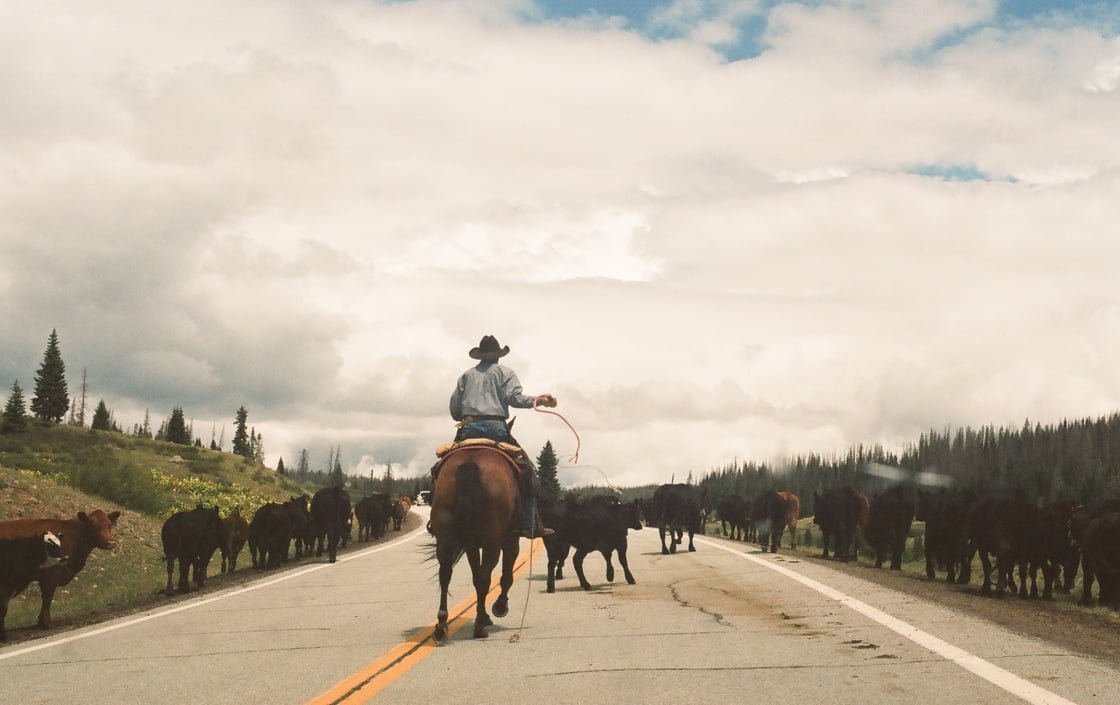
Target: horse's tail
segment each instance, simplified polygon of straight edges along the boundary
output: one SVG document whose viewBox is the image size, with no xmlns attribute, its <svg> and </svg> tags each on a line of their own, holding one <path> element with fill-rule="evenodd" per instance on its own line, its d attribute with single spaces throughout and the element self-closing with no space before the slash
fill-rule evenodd
<svg viewBox="0 0 1120 705">
<path fill-rule="evenodd" d="M 456 489 L 456 496 L 454 518 L 454 532 L 456 536 L 465 537 L 470 535 L 481 522 L 486 509 L 485 504 L 486 493 L 482 482 L 481 469 L 479 465 L 471 460 L 457 468 L 455 485 Z"/>
</svg>

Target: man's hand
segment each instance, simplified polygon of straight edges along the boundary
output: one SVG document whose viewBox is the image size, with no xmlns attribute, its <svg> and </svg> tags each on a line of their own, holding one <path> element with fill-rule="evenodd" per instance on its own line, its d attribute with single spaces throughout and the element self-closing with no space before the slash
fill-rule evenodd
<svg viewBox="0 0 1120 705">
<path fill-rule="evenodd" d="M 549 407 L 555 408 L 558 404 L 557 399 L 553 395 L 549 394 L 543 394 L 538 397 L 538 406 Z"/>
</svg>

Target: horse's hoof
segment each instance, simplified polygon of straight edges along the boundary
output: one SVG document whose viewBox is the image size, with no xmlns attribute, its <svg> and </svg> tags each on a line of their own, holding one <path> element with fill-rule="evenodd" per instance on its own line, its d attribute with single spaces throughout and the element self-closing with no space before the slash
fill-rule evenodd
<svg viewBox="0 0 1120 705">
<path fill-rule="evenodd" d="M 446 643 L 447 631 L 446 625 L 440 624 L 435 627 L 433 634 L 433 640 L 435 644 L 441 646 Z"/>
<path fill-rule="evenodd" d="M 484 638 L 488 638 L 488 634 L 485 626 L 476 624 L 474 631 L 473 638 L 477 639 Z"/>
</svg>

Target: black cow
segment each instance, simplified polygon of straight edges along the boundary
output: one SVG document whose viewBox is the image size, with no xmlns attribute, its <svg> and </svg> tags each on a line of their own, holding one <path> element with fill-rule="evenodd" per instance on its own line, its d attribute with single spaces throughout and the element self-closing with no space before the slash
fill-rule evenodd
<svg viewBox="0 0 1120 705">
<path fill-rule="evenodd" d="M 970 581 L 971 565 L 968 543 L 967 522 L 976 495 L 970 490 L 949 489 L 940 491 L 918 490 L 918 499 L 915 511 L 915 519 L 925 523 L 924 546 L 927 578 L 935 579 L 937 570 L 946 570 L 946 582 L 966 584 Z"/>
<path fill-rule="evenodd" d="M 590 551 L 600 551 L 606 562 L 606 580 L 613 583 L 614 571 L 611 556 L 616 551 L 627 583 L 633 585 L 636 581 L 629 568 L 627 557 L 627 534 L 630 529 L 638 530 L 642 529 L 642 509 L 638 500 L 624 505 L 612 496 L 599 496 L 585 501 L 572 496 L 561 502 L 542 504 L 542 521 L 554 529 L 554 534 L 543 537 L 548 557 L 547 593 L 555 592 L 555 580 L 562 578 L 562 567 L 570 549 L 574 547 L 573 564 L 583 590 L 592 589 L 583 572 L 583 560 Z"/>
<path fill-rule="evenodd" d="M 648 526 L 658 526 L 663 554 L 675 553 L 679 544 L 683 542 L 683 534 L 687 531 L 689 538 L 688 551 L 695 552 L 693 537 L 696 531 L 702 531 L 704 519 L 711 509 L 707 495 L 697 487 L 687 484 L 678 483 L 662 485 L 658 488 L 651 499 L 642 508 Z M 670 538 L 670 544 L 666 545 L 665 536 L 668 531 Z"/>
<path fill-rule="evenodd" d="M 968 522 L 969 556 L 979 555 L 984 573 L 981 594 L 991 594 L 994 586 L 996 596 L 1002 596 L 1008 589 L 1015 590 L 1014 571 L 1018 566 L 1021 580 L 1018 589 L 1020 596 L 1027 596 L 1025 580 L 1029 559 L 1028 548 L 1035 535 L 1035 531 L 1039 518 L 1039 506 L 1021 490 L 1009 493 L 996 493 L 986 495 L 977 500 L 970 512 Z"/>
<path fill-rule="evenodd" d="M 1084 535 L 1090 522 L 1094 519 L 1105 514 L 1113 512 L 1120 512 L 1120 499 L 1113 499 L 1076 506 L 1071 519 L 1071 552 L 1062 568 L 1062 592 L 1068 594 L 1076 578 L 1077 570 L 1082 561 Z"/>
<path fill-rule="evenodd" d="M 1092 606 L 1092 587 L 1095 580 L 1099 585 L 1099 605 L 1108 606 L 1115 610 L 1120 609 L 1120 512 L 1107 512 L 1093 518 L 1089 521 L 1081 538 L 1083 581 L 1083 590 L 1080 603 L 1085 606 Z"/>
<path fill-rule="evenodd" d="M 870 502 L 866 539 L 875 553 L 875 567 L 880 569 L 889 556 L 891 570 L 901 570 L 902 558 L 906 543 L 915 514 L 915 505 L 909 493 L 903 485 L 897 485 L 874 497 Z"/>
<path fill-rule="evenodd" d="M 851 487 L 845 486 L 828 490 L 821 494 L 814 492 L 814 523 L 820 527 L 822 534 L 823 558 L 828 558 L 831 544 L 835 559 L 846 561 L 856 557 L 856 543 L 860 534 L 865 532 L 869 515 L 869 503 L 864 495 Z"/>
<path fill-rule="evenodd" d="M 780 544 L 782 534 L 786 526 L 789 508 L 786 499 L 775 491 L 766 491 L 757 496 L 753 501 L 751 509 L 751 521 L 754 526 L 757 539 L 764 554 L 768 549 L 775 554 Z"/>
<path fill-rule="evenodd" d="M 193 566 L 193 576 L 195 587 L 203 588 L 209 562 L 213 554 L 222 544 L 223 530 L 218 507 L 205 508 L 199 504 L 195 509 L 175 513 L 164 522 L 161 535 L 167 570 L 166 594 L 173 594 L 173 576 L 175 561 L 178 560 L 179 570 L 178 591 L 183 594 L 189 591 L 189 574 Z"/>
<path fill-rule="evenodd" d="M 311 507 L 318 533 L 316 540 L 316 557 L 322 556 L 324 548 L 324 536 L 330 564 L 336 562 L 339 543 L 349 537 L 352 507 L 348 492 L 344 489 L 338 486 L 318 490 L 312 498 Z"/>
<path fill-rule="evenodd" d="M 22 538 L 0 539 L 0 642 L 8 641 L 4 624 L 11 599 L 22 592 L 32 581 L 37 579 L 41 569 L 48 568 L 65 562 L 66 556 L 61 544 L 60 538 L 50 531 L 45 531 L 38 535 Z"/>
<path fill-rule="evenodd" d="M 364 541 L 380 538 L 385 532 L 391 518 L 392 502 L 387 493 L 374 493 L 359 500 L 354 507 L 354 515 L 358 522 L 359 532 L 358 541 Z"/>
<path fill-rule="evenodd" d="M 249 523 L 240 514 L 239 509 L 234 509 L 231 514 L 222 519 L 223 535 L 220 549 L 221 559 L 221 573 L 235 572 L 239 554 L 248 539 Z"/>
<path fill-rule="evenodd" d="M 282 503 L 270 502 L 258 508 L 249 524 L 248 543 L 253 566 L 261 570 L 279 568 L 288 549 L 291 536 L 291 514 Z"/>
<path fill-rule="evenodd" d="M 294 544 L 294 558 L 299 559 L 311 553 L 315 534 L 309 507 L 309 499 L 305 494 L 297 497 L 292 497 L 283 504 L 289 513 L 291 528 L 290 536 L 291 542 L 285 546 L 282 558 L 283 563 L 289 561 L 289 550 Z"/>
<path fill-rule="evenodd" d="M 716 510 L 720 520 L 722 534 L 734 540 L 744 540 L 749 521 L 750 505 L 746 500 L 735 494 L 723 497 L 717 504 Z"/>
<path fill-rule="evenodd" d="M 1077 508 L 1076 502 L 1068 500 L 1047 503 L 1041 507 L 1024 545 L 1024 556 L 1031 585 L 1029 594 L 1033 599 L 1040 596 L 1037 584 L 1038 573 L 1041 568 L 1043 576 L 1043 589 L 1041 595 L 1042 599 L 1052 599 L 1054 589 L 1062 572 L 1073 560 L 1075 553 L 1071 532 L 1074 514 Z M 1020 577 L 1025 579 L 1024 566 L 1020 563 Z M 1066 581 L 1072 581 L 1070 574 L 1066 571 Z"/>
</svg>

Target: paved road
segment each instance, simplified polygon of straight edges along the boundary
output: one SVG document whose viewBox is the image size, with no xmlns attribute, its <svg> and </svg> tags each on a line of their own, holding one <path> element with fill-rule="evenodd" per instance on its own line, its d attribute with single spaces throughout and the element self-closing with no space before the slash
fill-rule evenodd
<svg viewBox="0 0 1120 705">
<path fill-rule="evenodd" d="M 499 621 L 488 640 L 472 640 L 469 618 L 444 648 L 432 647 L 429 636 L 438 600 L 435 564 L 429 557 L 429 537 L 420 529 L 380 546 L 344 555 L 337 564 L 318 563 L 264 578 L 246 587 L 173 601 L 167 608 L 0 649 L 0 704 L 107 702 L 140 705 L 207 703 L 289 705 L 355 703 L 615 703 L 827 703 L 831 705 L 880 703 L 1091 704 L 1120 702 L 1120 676 L 1105 664 L 1064 651 L 812 563 L 713 538 L 697 539 L 697 552 L 662 556 L 655 531 L 631 532 L 630 562 L 638 584 L 605 583 L 603 560 L 596 554 L 585 561 L 594 591 L 582 592 L 571 573 L 551 596 L 544 591 L 545 560 L 525 561 L 513 591 L 511 615 Z M 464 609 L 473 593 L 465 561 L 456 571 L 451 602 Z"/>
</svg>

